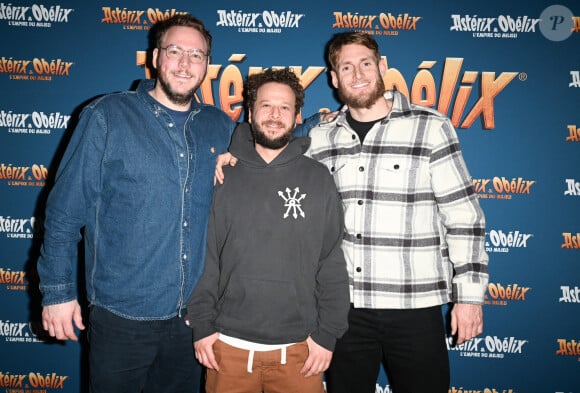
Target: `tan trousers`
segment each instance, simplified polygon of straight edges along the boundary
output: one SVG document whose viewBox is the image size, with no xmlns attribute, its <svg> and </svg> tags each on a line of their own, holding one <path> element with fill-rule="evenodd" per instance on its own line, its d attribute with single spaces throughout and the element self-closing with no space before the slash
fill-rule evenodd
<svg viewBox="0 0 580 393">
<path fill-rule="evenodd" d="M 282 350 L 265 351 L 261 352 L 255 351 L 251 360 L 250 351 L 233 347 L 218 340 L 213 345 L 216 360 L 219 366 L 219 372 L 209 369 L 207 370 L 206 393 L 324 393 L 322 374 L 306 378 L 299 373 L 308 356 L 308 348 L 305 341 L 287 347 L 285 356 L 286 364 L 282 364 L 284 357 Z"/>
</svg>

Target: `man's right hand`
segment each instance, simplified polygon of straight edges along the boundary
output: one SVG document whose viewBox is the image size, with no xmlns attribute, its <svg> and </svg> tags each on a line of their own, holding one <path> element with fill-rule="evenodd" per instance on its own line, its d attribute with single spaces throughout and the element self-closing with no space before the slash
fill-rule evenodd
<svg viewBox="0 0 580 393">
<path fill-rule="evenodd" d="M 43 328 L 48 332 L 51 337 L 55 337 L 59 340 L 65 340 L 69 339 L 74 341 L 78 341 L 78 338 L 74 331 L 73 322 L 78 329 L 83 330 L 85 329 L 82 319 L 80 306 L 76 299 L 69 302 L 46 306 L 43 308 L 42 319 Z"/>
<path fill-rule="evenodd" d="M 215 172 L 214 179 L 214 186 L 218 182 L 223 185 L 224 180 L 224 176 L 223 172 L 222 167 L 228 165 L 235 166 L 237 162 L 237 158 L 235 158 L 231 153 L 228 152 L 218 155 Z"/>
<path fill-rule="evenodd" d="M 218 339 L 220 333 L 217 332 L 209 336 L 203 338 L 194 342 L 195 357 L 201 364 L 210 369 L 214 370 L 219 371 L 219 367 L 217 362 L 215 356 L 213 349 L 213 345 Z"/>
</svg>

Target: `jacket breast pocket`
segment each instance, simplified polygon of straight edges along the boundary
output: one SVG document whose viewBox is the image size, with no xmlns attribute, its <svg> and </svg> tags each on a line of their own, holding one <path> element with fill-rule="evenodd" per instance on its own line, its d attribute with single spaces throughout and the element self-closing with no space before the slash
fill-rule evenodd
<svg viewBox="0 0 580 393">
<path fill-rule="evenodd" d="M 333 159 L 323 162 L 325 164 L 333 178 L 338 189 L 341 190 L 344 185 L 349 183 L 348 179 L 352 179 L 352 171 L 349 165 L 349 157 L 344 157 L 338 158 L 334 157 Z"/>
<path fill-rule="evenodd" d="M 421 183 L 424 179 L 421 179 L 422 175 L 421 164 L 420 160 L 408 159 L 406 156 L 401 158 L 391 158 L 382 160 L 380 167 L 380 172 L 383 182 L 392 187 L 402 188 L 406 189 L 413 185 Z"/>
</svg>

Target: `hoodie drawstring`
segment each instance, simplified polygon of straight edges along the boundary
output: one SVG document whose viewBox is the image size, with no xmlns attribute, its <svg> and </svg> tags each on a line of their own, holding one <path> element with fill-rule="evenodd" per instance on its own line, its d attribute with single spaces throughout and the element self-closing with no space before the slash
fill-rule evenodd
<svg viewBox="0 0 580 393">
<path fill-rule="evenodd" d="M 249 350 L 249 352 L 247 364 L 247 372 L 252 374 L 253 370 L 253 363 L 255 351 L 253 350 Z M 286 346 L 285 346 L 280 349 L 281 353 L 281 365 L 285 365 L 287 360 L 286 356 L 287 356 Z"/>
</svg>

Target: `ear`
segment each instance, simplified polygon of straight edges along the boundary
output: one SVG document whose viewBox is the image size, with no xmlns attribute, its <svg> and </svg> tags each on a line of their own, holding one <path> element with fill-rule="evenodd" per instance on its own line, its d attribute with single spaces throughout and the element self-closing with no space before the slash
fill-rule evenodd
<svg viewBox="0 0 580 393">
<path fill-rule="evenodd" d="M 155 69 L 157 69 L 157 62 L 159 54 L 159 49 L 157 48 L 155 48 L 152 53 L 152 64 Z"/>
<path fill-rule="evenodd" d="M 333 70 L 330 71 L 331 76 L 332 84 L 334 87 L 334 88 L 338 88 L 338 78 L 336 72 Z"/>
<path fill-rule="evenodd" d="M 385 74 L 387 70 L 387 66 L 385 57 L 381 57 L 380 61 L 379 62 L 379 67 L 380 75 L 383 77 Z"/>
<path fill-rule="evenodd" d="M 298 111 L 295 116 L 294 124 L 294 128 L 300 119 L 301 115 L 301 111 Z"/>
</svg>

